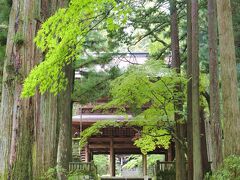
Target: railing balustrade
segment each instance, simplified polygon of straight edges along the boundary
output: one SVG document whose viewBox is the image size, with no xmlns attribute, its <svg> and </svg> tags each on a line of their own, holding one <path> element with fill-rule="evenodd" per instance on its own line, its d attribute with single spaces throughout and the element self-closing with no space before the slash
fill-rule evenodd
<svg viewBox="0 0 240 180">
<path fill-rule="evenodd" d="M 94 164 L 93 162 L 88 162 L 90 163 L 84 162 L 70 162 L 69 165 L 69 170 L 72 171 L 76 171 L 76 170 L 88 172 L 97 172 L 97 168 Z"/>
</svg>

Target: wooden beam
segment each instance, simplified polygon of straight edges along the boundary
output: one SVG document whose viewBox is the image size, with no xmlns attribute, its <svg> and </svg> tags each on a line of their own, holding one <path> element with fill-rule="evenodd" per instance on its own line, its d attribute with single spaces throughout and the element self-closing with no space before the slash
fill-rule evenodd
<svg viewBox="0 0 240 180">
<path fill-rule="evenodd" d="M 125 137 L 115 137 L 111 138 L 105 137 L 97 137 L 93 138 L 89 138 L 88 141 L 89 142 L 110 142 L 112 140 L 115 142 L 126 142 L 133 143 L 133 139 L 132 141 L 133 138 Z"/>
<path fill-rule="evenodd" d="M 127 149 L 125 148 L 130 149 L 140 149 L 132 144 L 114 144 L 113 147 L 115 149 Z M 89 148 L 92 149 L 109 149 L 110 147 L 110 145 L 108 144 L 89 144 Z"/>
<path fill-rule="evenodd" d="M 121 155 L 125 154 L 126 155 L 137 154 L 139 154 L 137 155 L 142 154 L 140 150 L 141 149 L 114 149 L 114 154 L 117 155 L 115 154 Z M 109 149 L 96 149 L 94 150 L 92 149 L 94 155 L 97 154 L 109 154 Z"/>
<path fill-rule="evenodd" d="M 114 144 L 112 140 L 110 142 L 110 176 L 114 177 L 115 175 L 115 159 L 114 148 Z"/>
</svg>

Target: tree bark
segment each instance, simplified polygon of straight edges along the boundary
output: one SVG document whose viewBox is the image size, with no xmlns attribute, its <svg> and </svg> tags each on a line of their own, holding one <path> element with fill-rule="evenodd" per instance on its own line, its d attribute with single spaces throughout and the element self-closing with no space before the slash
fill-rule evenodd
<svg viewBox="0 0 240 180">
<path fill-rule="evenodd" d="M 191 10 L 192 16 L 192 117 L 193 145 L 193 179 L 196 180 L 202 180 L 203 178 L 202 165 L 201 156 L 201 152 L 200 131 L 200 126 L 199 109 L 200 111 L 199 104 L 199 95 L 200 97 L 199 90 L 199 59 L 198 55 L 199 47 L 198 39 L 199 34 L 198 23 L 198 0 L 192 0 L 192 12 Z"/>
<path fill-rule="evenodd" d="M 219 80 L 218 71 L 217 38 L 217 23 L 216 4 L 216 0 L 208 0 L 208 30 L 209 52 L 209 61 L 210 83 L 210 116 L 211 126 L 212 148 L 212 167 L 214 171 L 221 164 L 223 159 L 222 156 L 222 132 L 220 116 L 220 110 L 219 89 Z"/>
<path fill-rule="evenodd" d="M 66 170 L 68 170 L 69 164 L 72 158 L 72 107 L 71 96 L 72 92 L 73 76 L 73 71 L 71 63 L 70 65 L 66 66 L 65 68 L 65 72 L 67 76 L 68 82 L 67 90 L 59 95 L 58 100 L 59 107 L 58 112 L 59 110 L 58 117 L 60 125 L 59 136 L 58 150 L 57 157 L 57 165 L 62 168 Z M 66 178 L 62 172 L 58 172 L 58 178 L 61 179 L 66 179 Z"/>
<path fill-rule="evenodd" d="M 175 154 L 176 152 L 176 179 L 179 180 L 185 180 L 186 178 L 186 170 L 185 161 L 186 163 L 185 157 L 184 144 L 182 144 L 185 140 L 185 136 L 184 132 L 185 126 L 184 122 L 182 122 L 183 117 L 180 113 L 176 112 L 174 116 L 175 116 L 176 128 L 175 127 L 177 137 L 182 141 L 180 143 L 177 139 L 175 142 L 176 148 Z M 176 5 L 176 1 L 174 0 L 170 0 L 170 4 L 171 22 L 171 41 L 172 61 L 172 66 L 176 71 L 176 72 L 180 74 L 181 72 L 181 62 L 180 58 L 179 41 L 178 20 L 177 10 Z M 183 99 L 179 99 L 174 102 L 176 110 L 177 111 L 183 111 Z M 176 91 L 181 91 L 181 84 L 176 85 Z"/>
<path fill-rule="evenodd" d="M 200 108 L 200 119 L 201 123 L 200 121 L 201 135 L 201 152 L 203 172 L 203 174 L 207 174 L 206 173 L 211 171 L 211 168 L 208 157 L 207 145 L 206 130 L 205 121 L 206 121 L 204 108 L 202 105 Z"/>
<path fill-rule="evenodd" d="M 38 93 L 35 97 L 35 133 L 35 139 L 33 147 L 33 170 L 34 177 L 39 177 L 41 176 L 50 168 L 56 167 L 57 152 L 59 132 L 59 121 L 57 115 L 58 110 L 57 97 L 47 92 L 43 95 L 41 97 Z"/>
<path fill-rule="evenodd" d="M 13 88 L 12 88 L 14 81 L 13 83 L 14 77 L 14 72 L 11 70 L 12 64 L 10 59 L 12 51 L 13 45 L 13 35 L 15 34 L 14 29 L 15 28 L 10 28 L 8 32 L 6 51 L 3 70 L 4 74 L 3 74 L 1 87 L 2 89 L 0 116 L 0 125 L 1 129 L 0 134 L 0 178 L 6 178 L 8 173 L 8 160 L 10 148 L 11 138 L 12 117 L 13 113 L 12 106 L 14 101 L 13 96 Z M 15 13 L 13 8 L 11 11 L 11 15 L 9 19 L 9 26 L 14 26 L 16 11 Z"/>
<path fill-rule="evenodd" d="M 67 106 L 63 109 L 60 103 L 67 105 L 70 100 L 71 103 L 71 99 L 65 99 L 65 102 L 58 100 L 63 97 L 59 96 L 55 96 L 47 91 L 44 95 L 37 94 L 35 97 L 35 141 L 33 147 L 33 156 L 34 154 L 33 161 L 34 177 L 39 177 L 43 175 L 49 168 L 55 168 L 57 165 L 57 158 L 59 138 L 59 134 L 61 123 L 61 117 L 59 117 L 59 113 L 65 113 L 61 111 L 67 111 L 67 112 L 71 110 L 71 106 Z M 54 14 L 57 9 L 66 6 L 69 0 L 61 0 L 57 1 L 53 0 L 42 0 L 38 6 L 39 10 L 39 19 L 45 20 L 49 17 Z M 66 91 L 60 94 L 62 95 L 68 92 L 68 87 Z M 71 121 L 71 118 L 68 117 L 66 120 Z M 39 60 L 43 59 L 42 54 Z M 65 162 L 68 163 L 68 161 Z"/>
<path fill-rule="evenodd" d="M 192 134 L 193 136 L 192 127 L 192 33 L 191 6 L 191 0 L 187 0 L 187 76 L 189 80 L 187 86 L 187 140 L 188 148 L 187 152 L 188 162 L 188 180 L 193 180 L 193 145 L 192 138 L 193 140 Z"/>
<path fill-rule="evenodd" d="M 232 20 L 232 16 L 231 9 L 230 0 L 217 0 L 217 11 L 219 34 L 220 55 L 221 73 L 222 87 L 223 109 L 223 115 L 224 149 L 224 156 L 226 157 L 233 154 L 240 155 L 240 144 L 236 143 L 240 141 L 240 130 L 239 132 L 240 126 L 239 111 L 238 92 L 236 63 L 236 59 L 234 41 Z"/>
<path fill-rule="evenodd" d="M 2 26 L 6 26 L 8 25 L 9 17 L 11 6 L 11 2 L 9 1 L 1 1 L 1 5 L 0 20 L 1 24 L 0 27 L 0 104 L 1 106 L 2 92 L 2 88 L 3 73 L 4 61 L 6 48 L 7 38 L 7 28 L 5 27 L 1 27 Z"/>
<path fill-rule="evenodd" d="M 33 67 L 35 60 L 34 54 L 35 48 L 33 41 L 36 32 L 35 11 L 35 3 L 31 1 L 18 1 L 13 1 L 10 17 L 6 56 L 4 64 L 3 91 L 1 110 L 1 126 L 3 130 L 0 135 L 1 152 L 0 154 L 1 166 L 0 173 L 4 178 L 15 179 L 32 179 L 32 167 L 31 169 L 32 161 L 32 155 L 31 150 L 33 131 L 33 98 L 25 99 L 21 99 L 20 96 L 22 88 L 23 80 Z"/>
<path fill-rule="evenodd" d="M 66 5 L 68 1 L 64 0 L 59 1 L 51 0 L 19 0 L 13 2 L 10 18 L 6 57 L 4 65 L 3 92 L 0 116 L 0 125 L 2 129 L 0 132 L 0 177 L 3 179 L 33 179 L 41 176 L 45 171 L 51 167 L 55 167 L 57 162 L 57 153 L 59 138 L 59 128 L 61 127 L 63 119 L 71 123 L 71 116 L 59 116 L 65 113 L 69 114 L 71 110 L 71 106 L 63 106 L 70 104 L 71 100 L 69 94 L 71 91 L 67 90 L 68 97 L 63 101 L 57 101 L 63 97 L 55 97 L 49 93 L 42 96 L 38 94 L 34 98 L 22 99 L 20 97 L 23 81 L 34 66 L 42 60 L 42 54 L 36 48 L 33 41 L 41 22 L 54 13 L 57 8 Z M 67 157 L 69 157 L 70 151 L 70 146 L 68 146 Z M 70 160 L 62 158 L 62 161 L 68 163 Z M 65 131 L 61 134 L 67 133 L 68 139 L 70 131 Z M 60 94 L 65 96 L 65 92 Z"/>
</svg>

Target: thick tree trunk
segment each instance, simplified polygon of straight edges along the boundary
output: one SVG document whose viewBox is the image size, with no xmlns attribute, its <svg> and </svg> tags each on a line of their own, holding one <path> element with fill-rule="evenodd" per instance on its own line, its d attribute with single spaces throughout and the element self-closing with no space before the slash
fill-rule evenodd
<svg viewBox="0 0 240 180">
<path fill-rule="evenodd" d="M 4 80 L 0 119 L 0 125 L 2 129 L 0 132 L 0 176 L 3 176 L 3 179 L 32 179 L 41 176 L 44 171 L 51 167 L 55 167 L 57 162 L 57 153 L 59 137 L 59 129 L 62 121 L 59 117 L 71 122 L 70 116 L 59 116 L 60 113 L 68 113 L 72 110 L 70 105 L 62 109 L 63 105 L 68 105 L 71 100 L 69 94 L 71 91 L 67 90 L 68 94 L 64 101 L 57 101 L 63 97 L 55 97 L 48 93 L 42 96 L 38 94 L 34 98 L 22 99 L 20 97 L 23 81 L 26 77 L 34 65 L 40 62 L 42 57 L 40 52 L 36 49 L 33 40 L 40 25 L 40 22 L 43 21 L 52 14 L 59 7 L 66 5 L 66 0 L 59 1 L 47 0 L 21 0 L 17 1 L 13 1 L 12 11 L 10 16 L 9 29 L 6 58 L 4 68 Z M 68 138 L 71 131 L 64 131 Z M 67 154 L 71 154 L 69 145 Z M 61 159 L 68 164 L 68 159 Z"/>
<path fill-rule="evenodd" d="M 220 52 L 221 74 L 222 86 L 223 108 L 223 115 L 224 121 L 223 125 L 224 139 L 224 155 L 225 157 L 233 154 L 240 155 L 240 144 L 236 142 L 240 142 L 240 130 L 239 132 L 240 127 L 239 110 L 237 80 L 236 58 L 235 51 L 233 31 L 232 18 L 230 0 L 217 0 L 217 14 L 218 18 L 219 38 Z"/>
<path fill-rule="evenodd" d="M 188 180 L 193 180 L 193 145 L 192 138 L 193 140 L 192 134 L 193 136 L 192 127 L 192 34 L 191 7 L 191 0 L 187 0 L 187 76 L 189 80 L 187 86 L 187 142 L 188 148 L 187 152 L 188 162 Z"/>
<path fill-rule="evenodd" d="M 59 95 L 58 100 L 59 110 L 58 117 L 60 125 L 59 138 L 58 148 L 57 159 L 57 165 L 62 168 L 66 170 L 68 170 L 69 164 L 72 158 L 72 108 L 71 95 L 72 91 L 73 77 L 73 71 L 71 63 L 70 65 L 69 65 L 65 67 L 65 71 L 67 76 L 68 82 L 67 90 Z M 59 179 L 65 179 L 64 175 L 60 172 L 58 172 L 58 175 Z"/>
<path fill-rule="evenodd" d="M 13 64 L 11 58 L 12 50 L 14 45 L 13 42 L 13 37 L 15 33 L 14 26 L 16 13 L 14 8 L 12 8 L 11 13 L 11 15 L 9 21 L 9 26 L 13 27 L 9 28 L 7 41 L 6 54 L 6 58 L 3 69 L 4 74 L 3 75 L 2 87 L 2 91 L 0 115 L 0 125 L 1 129 L 0 134 L 0 178 L 2 177 L 7 178 L 8 170 L 9 153 L 10 149 L 11 137 L 12 119 L 13 113 L 12 107 L 14 103 L 14 92 L 13 88 L 14 84 L 14 73 L 13 68 Z"/>
<path fill-rule="evenodd" d="M 35 48 L 33 41 L 36 31 L 35 13 L 36 9 L 35 3 L 31 1 L 18 1 L 13 1 L 10 17 L 6 57 L 4 64 L 3 93 L 1 111 L 1 119 L 0 119 L 2 131 L 1 130 L 0 140 L 1 148 L 0 161 L 1 167 L 0 172 L 5 178 L 16 179 L 32 179 L 32 167 L 31 169 L 32 162 L 31 147 L 33 139 L 33 98 L 25 99 L 20 98 L 23 80 L 31 70 L 34 64 L 35 58 L 34 54 Z"/>
<path fill-rule="evenodd" d="M 182 124 L 182 115 L 178 113 L 175 113 L 176 131 L 177 138 L 182 141 L 180 143 L 177 139 L 175 142 L 176 146 L 176 153 L 175 151 L 176 157 L 176 179 L 179 180 L 185 180 L 186 178 L 186 170 L 185 161 L 186 163 L 185 157 L 184 144 L 182 144 L 185 140 L 185 133 L 184 135 L 185 124 Z M 180 60 L 179 40 L 178 29 L 178 18 L 176 6 L 176 1 L 174 0 L 170 0 L 170 4 L 171 22 L 171 41 L 172 61 L 172 68 L 174 68 L 175 69 L 177 73 L 181 73 L 180 68 L 181 63 Z M 183 101 L 184 100 L 180 99 L 173 103 L 175 103 L 175 107 L 177 111 L 183 111 Z M 181 84 L 177 84 L 176 91 L 181 91 Z"/>
<path fill-rule="evenodd" d="M 65 102 L 57 100 L 62 97 L 55 96 L 47 91 L 43 96 L 37 94 L 35 97 L 35 140 L 33 148 L 34 153 L 33 161 L 34 177 L 39 177 L 50 168 L 55 168 L 57 165 L 57 156 L 58 148 L 60 123 L 61 119 L 59 119 L 59 113 L 65 113 L 61 111 L 67 111 L 67 112 L 71 110 L 71 106 L 67 106 L 63 109 L 59 108 L 60 104 L 58 103 L 68 104 L 69 100 L 71 103 L 71 99 L 65 99 Z M 69 0 L 61 0 L 57 1 L 53 0 L 43 0 L 38 4 L 39 19 L 45 20 L 49 17 L 54 14 L 54 13 L 58 8 L 66 6 Z M 67 120 L 71 120 L 68 116 Z M 39 60 L 43 59 L 41 57 Z"/>
<path fill-rule="evenodd" d="M 200 126 L 199 109 L 200 111 L 199 104 L 199 95 L 200 97 L 199 90 L 199 59 L 198 54 L 199 48 L 198 37 L 199 33 L 198 26 L 198 0 L 192 0 L 192 30 L 192 117 L 193 145 L 193 179 L 196 180 L 202 180 L 203 178 L 202 167 L 201 156 L 201 152 L 200 131 Z"/>
<path fill-rule="evenodd" d="M 209 61 L 210 83 L 210 119 L 211 123 L 212 151 L 212 168 L 215 169 L 222 163 L 222 133 L 220 115 L 220 110 L 219 89 L 218 64 L 217 49 L 217 23 L 216 4 L 216 0 L 208 0 L 208 23 L 209 55 Z"/>
<path fill-rule="evenodd" d="M 34 177 L 39 177 L 50 168 L 52 167 L 52 168 L 56 166 L 57 152 L 58 142 L 59 132 L 58 134 L 59 128 L 59 122 L 57 115 L 58 109 L 57 98 L 53 95 L 49 93 L 47 93 L 42 96 L 41 97 L 38 93 L 35 97 L 35 133 L 35 140 L 33 148 L 33 155 L 34 153 L 33 162 L 33 166 L 34 172 L 33 170 Z"/>
</svg>

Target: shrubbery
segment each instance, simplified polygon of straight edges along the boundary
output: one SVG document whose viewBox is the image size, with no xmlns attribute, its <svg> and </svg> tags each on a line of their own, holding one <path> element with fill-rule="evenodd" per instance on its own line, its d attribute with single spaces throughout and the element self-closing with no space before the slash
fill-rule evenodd
<svg viewBox="0 0 240 180">
<path fill-rule="evenodd" d="M 217 170 L 211 175 L 208 174 L 205 178 L 207 180 L 240 180 L 240 156 L 232 155 L 225 159 L 221 167 Z"/>
<path fill-rule="evenodd" d="M 45 174 L 38 179 L 41 180 L 57 180 L 57 174 L 61 174 L 62 175 L 69 180 L 86 180 L 84 179 L 93 180 L 97 180 L 99 179 L 97 175 L 93 172 L 90 172 L 82 170 L 77 170 L 68 172 L 68 171 L 61 167 L 57 166 L 56 167 L 50 168 L 44 173 Z"/>
</svg>

